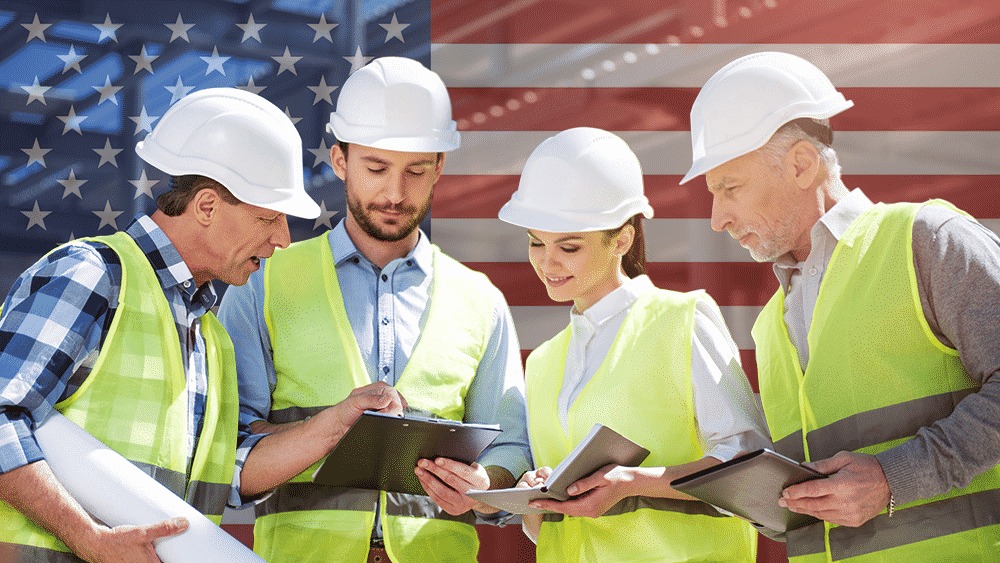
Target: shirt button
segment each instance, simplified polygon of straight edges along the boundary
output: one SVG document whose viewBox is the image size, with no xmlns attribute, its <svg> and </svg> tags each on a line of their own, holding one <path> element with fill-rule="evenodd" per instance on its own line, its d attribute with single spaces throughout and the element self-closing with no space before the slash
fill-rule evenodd
<svg viewBox="0 0 1000 563">
<path fill-rule="evenodd" d="M 382 371 L 383 369 L 383 373 L 388 374 L 390 370 L 391 369 L 387 366 L 383 366 Z"/>
<path fill-rule="evenodd" d="M 413 266 L 413 260 L 411 259 L 412 260 L 407 260 L 406 263 L 407 266 Z"/>
<path fill-rule="evenodd" d="M 813 276 L 817 274 L 817 270 L 815 267 L 811 267 L 809 271 L 809 274 Z"/>
<path fill-rule="evenodd" d="M 187 280 L 182 283 L 184 288 L 189 288 L 191 285 L 191 281 Z"/>
<path fill-rule="evenodd" d="M 388 317 L 384 317 L 381 322 L 382 322 L 382 325 L 388 325 L 389 323 L 389 319 Z"/>
<path fill-rule="evenodd" d="M 381 280 L 383 281 L 387 281 L 388 277 L 386 274 L 382 274 L 381 276 Z"/>
<path fill-rule="evenodd" d="M 359 264 L 360 261 L 358 257 L 354 256 L 351 260 L 353 264 Z"/>
</svg>

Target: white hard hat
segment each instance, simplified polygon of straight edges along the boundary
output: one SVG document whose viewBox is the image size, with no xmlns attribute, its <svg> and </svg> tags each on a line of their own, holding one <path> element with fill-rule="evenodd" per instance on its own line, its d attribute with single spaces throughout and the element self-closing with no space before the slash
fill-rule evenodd
<svg viewBox="0 0 1000 563">
<path fill-rule="evenodd" d="M 136 147 L 136 154 L 150 165 L 174 176 L 193 174 L 208 177 L 220 183 L 242 202 L 303 218 L 317 218 L 320 212 L 318 205 L 307 195 L 303 182 L 302 149 L 301 139 L 289 118 L 273 104 L 261 96 L 235 88 L 209 88 L 186 96 L 173 105 L 162 117 L 156 127 Z"/>
<path fill-rule="evenodd" d="M 779 52 L 763 52 L 740 57 L 716 72 L 701 89 L 691 109 L 692 166 L 680 183 L 684 183 L 728 161 L 762 147 L 782 125 L 799 118 L 827 119 L 853 106 L 853 102 L 846 99 L 819 68 L 801 57 Z"/>
<path fill-rule="evenodd" d="M 441 152 L 454 150 L 460 146 L 460 134 L 452 117 L 450 98 L 443 82 L 439 76 L 415 60 L 401 57 L 380 57 L 353 73 L 344 83 L 338 96 L 336 111 L 331 113 L 327 129 L 338 141 L 403 152 Z"/>
<path fill-rule="evenodd" d="M 524 167 L 517 190 L 499 212 L 499 219 L 525 228 L 551 232 L 575 232 L 613 229 L 621 226 L 637 213 L 651 219 L 653 210 L 643 192 L 643 176 L 638 158 L 621 138 L 601 129 L 582 127 L 565 130 L 542 142 L 529 157 Z"/>
</svg>

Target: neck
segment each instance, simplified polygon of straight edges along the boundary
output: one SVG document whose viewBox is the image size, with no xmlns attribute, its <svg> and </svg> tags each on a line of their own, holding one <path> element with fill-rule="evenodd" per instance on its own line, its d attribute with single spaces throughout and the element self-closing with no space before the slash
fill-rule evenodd
<svg viewBox="0 0 1000 563">
<path fill-rule="evenodd" d="M 619 267 L 617 274 L 614 278 L 610 279 L 607 284 L 601 285 L 597 291 L 585 296 L 579 296 L 574 299 L 574 308 L 577 313 L 580 314 L 626 283 L 629 279 Z"/>
<path fill-rule="evenodd" d="M 812 229 L 827 212 L 848 195 L 849 191 L 840 178 L 836 178 L 828 181 L 827 185 L 818 187 L 816 200 L 812 211 L 804 222 L 804 231 L 799 243 L 791 252 L 795 260 L 801 262 L 807 259 L 811 251 L 811 237 Z"/>
<path fill-rule="evenodd" d="M 212 279 L 208 269 L 208 264 L 200 264 L 196 258 L 204 254 L 197 249 L 205 247 L 199 235 L 200 231 L 186 215 L 174 216 L 168 216 L 158 209 L 151 217 L 172 243 L 191 272 L 195 284 L 198 288 Z"/>
<path fill-rule="evenodd" d="M 345 222 L 345 229 L 358 251 L 379 268 L 383 268 L 393 260 L 405 257 L 415 248 L 420 236 L 419 229 L 415 229 L 405 237 L 397 241 L 385 241 L 377 239 L 367 233 L 354 221 L 353 217 L 349 216 Z"/>
</svg>

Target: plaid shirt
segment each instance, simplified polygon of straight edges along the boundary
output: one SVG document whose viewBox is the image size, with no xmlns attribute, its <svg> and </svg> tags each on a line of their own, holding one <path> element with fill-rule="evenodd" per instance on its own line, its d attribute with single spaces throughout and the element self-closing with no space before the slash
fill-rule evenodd
<svg viewBox="0 0 1000 563">
<path fill-rule="evenodd" d="M 31 430 L 45 419 L 56 403 L 72 395 L 88 376 L 104 341 L 118 305 L 122 272 L 119 256 L 107 246 L 99 243 L 76 241 L 43 257 L 16 280 L 4 303 L 3 315 L 0 319 L 0 474 L 44 458 Z M 154 269 L 173 313 L 185 366 L 188 392 L 188 458 L 190 462 L 203 419 L 207 383 L 204 340 L 200 328 L 199 318 L 211 309 L 217 298 L 211 284 L 196 287 L 189 269 L 169 239 L 150 217 L 141 214 L 126 230 L 146 255 Z M 240 439 L 247 439 L 248 429 L 240 427 Z M 235 489 L 230 502 L 239 505 Z M 237 461 L 241 467 L 246 454 Z"/>
</svg>

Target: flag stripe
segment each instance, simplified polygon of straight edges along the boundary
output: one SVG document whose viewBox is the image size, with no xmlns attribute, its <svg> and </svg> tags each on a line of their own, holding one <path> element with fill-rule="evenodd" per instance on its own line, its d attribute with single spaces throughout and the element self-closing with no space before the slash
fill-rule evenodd
<svg viewBox="0 0 1000 563">
<path fill-rule="evenodd" d="M 450 93 L 454 102 L 454 116 L 463 131 L 502 130 L 559 130 L 576 126 L 588 126 L 611 130 L 686 131 L 690 128 L 689 113 L 699 88 L 677 88 L 650 86 L 589 88 L 578 87 L 510 88 L 488 86 L 479 88 L 463 87 L 451 88 Z M 856 107 L 832 118 L 834 131 L 861 131 L 874 130 L 897 131 L 984 131 L 1000 129 L 1000 88 L 969 87 L 965 88 L 937 87 L 847 87 L 840 90 Z"/>
<path fill-rule="evenodd" d="M 836 133 L 834 145 L 844 168 L 854 174 L 873 175 L 1000 175 L 1000 131 L 845 131 Z M 469 131 L 462 134 L 463 149 L 449 154 L 446 168 L 449 174 L 470 175 L 518 175 L 528 155 L 542 141 L 555 131 Z M 691 163 L 690 133 L 683 131 L 615 131 L 629 144 L 640 160 L 644 173 L 659 175 L 684 175 Z"/>
<path fill-rule="evenodd" d="M 739 56 L 765 50 L 783 51 L 804 57 L 826 72 L 836 86 L 874 88 L 896 87 L 907 88 L 995 88 L 1000 86 L 1000 44 L 812 44 L 788 43 L 768 45 L 696 44 L 673 45 L 665 44 L 443 44 L 432 44 L 432 68 L 440 74 L 449 87 L 556 88 L 699 88 L 717 70 Z"/>
<path fill-rule="evenodd" d="M 979 218 L 1000 218 L 1000 198 L 995 197 L 1000 182 L 1000 176 L 976 175 L 911 175 L 871 176 L 850 174 L 843 177 L 848 187 L 861 187 L 873 201 L 895 202 L 902 201 L 922 201 L 933 198 L 944 198 Z M 435 187 L 432 210 L 435 219 L 464 218 L 494 218 L 516 189 L 519 179 L 518 175 L 450 175 L 445 173 Z M 677 185 L 682 175 L 645 175 L 645 192 L 653 207 L 656 218 L 705 218 L 710 216 L 712 200 L 702 177 L 684 186 Z"/>
<path fill-rule="evenodd" d="M 994 38 L 1000 16 L 1000 7 L 992 0 L 900 0 L 877 2 L 862 0 L 827 0 L 823 2 L 758 1 L 744 0 L 728 1 L 682 0 L 665 3 L 659 0 L 633 0 L 629 2 L 600 3 L 563 0 L 454 0 L 447 2 L 435 2 L 431 25 L 432 41 L 444 43 L 513 43 L 656 42 L 672 39 L 727 43 L 773 43 L 777 41 L 849 43 L 966 43 Z"/>
</svg>

